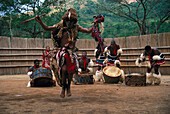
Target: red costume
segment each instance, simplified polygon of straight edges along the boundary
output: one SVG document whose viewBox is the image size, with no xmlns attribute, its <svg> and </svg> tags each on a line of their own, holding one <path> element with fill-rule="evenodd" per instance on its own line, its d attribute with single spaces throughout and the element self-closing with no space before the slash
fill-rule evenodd
<svg viewBox="0 0 170 114">
<path fill-rule="evenodd" d="M 151 48 L 151 54 L 149 55 L 145 53 L 147 52 L 144 52 L 144 55 L 148 55 L 149 56 L 149 60 L 151 64 L 154 62 L 156 62 L 153 60 L 152 59 L 154 55 L 159 55 L 161 58 L 161 60 L 156 61 L 157 62 L 152 66 L 165 64 L 165 59 L 164 55 L 159 52 L 158 49 L 154 48 Z"/>
<path fill-rule="evenodd" d="M 46 50 L 44 51 L 42 57 L 43 55 L 43 60 L 42 67 L 49 68 L 50 68 L 50 60 L 51 56 L 50 52 L 49 52 Z"/>
<path fill-rule="evenodd" d="M 76 69 L 75 60 L 74 58 L 73 61 L 71 59 L 73 58 L 70 57 L 68 53 L 64 53 L 64 55 L 63 55 L 66 60 L 66 64 L 68 72 L 69 73 L 75 73 L 75 67 Z"/>
</svg>

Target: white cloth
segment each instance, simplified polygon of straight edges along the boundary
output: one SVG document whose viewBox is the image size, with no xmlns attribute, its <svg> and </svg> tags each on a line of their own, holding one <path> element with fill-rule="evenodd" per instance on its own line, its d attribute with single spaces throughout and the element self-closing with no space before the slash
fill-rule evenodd
<svg viewBox="0 0 170 114">
<path fill-rule="evenodd" d="M 31 87 L 31 83 L 32 79 L 31 78 L 27 85 L 27 87 Z"/>
<path fill-rule="evenodd" d="M 161 82 L 161 75 L 159 71 L 159 74 L 152 73 L 154 74 L 150 73 L 146 73 L 146 83 L 150 84 L 151 86 L 152 84 L 159 85 Z"/>
<path fill-rule="evenodd" d="M 96 78 L 96 81 L 100 81 L 98 80 L 103 79 L 102 76 L 103 78 L 103 74 L 102 70 L 97 70 L 95 74 Z"/>
</svg>

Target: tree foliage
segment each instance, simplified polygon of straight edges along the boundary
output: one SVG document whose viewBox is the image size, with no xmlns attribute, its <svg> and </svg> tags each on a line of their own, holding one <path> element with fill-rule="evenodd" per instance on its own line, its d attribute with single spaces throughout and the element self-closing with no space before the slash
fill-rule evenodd
<svg viewBox="0 0 170 114">
<path fill-rule="evenodd" d="M 100 10 L 105 10 L 103 11 L 109 12 L 120 17 L 122 17 L 126 19 L 136 23 L 139 29 L 141 35 L 142 34 L 147 34 L 148 23 L 147 23 L 152 16 L 152 19 L 155 14 L 159 19 L 155 20 L 158 22 L 155 28 L 155 31 L 157 31 L 164 22 L 169 19 L 170 15 L 170 8 L 169 10 L 170 5 L 168 1 L 169 0 L 136 0 L 136 2 L 130 3 L 126 0 L 112 0 L 107 1 L 101 1 L 99 5 L 98 5 Z M 162 7 L 163 6 L 165 7 Z"/>
<path fill-rule="evenodd" d="M 44 22 L 48 25 L 52 25 L 56 23 L 55 20 L 61 16 L 65 11 L 64 9 L 66 8 L 58 7 L 57 6 L 59 4 L 55 3 L 58 1 L 54 0 L 49 0 L 52 2 L 48 2 L 48 0 L 47 0 L 43 3 L 39 0 L 8 0 L 0 3 L 1 7 L 2 6 L 0 10 L 2 13 L 1 17 L 0 22 L 3 26 L 1 26 L 1 30 L 0 35 L 10 36 L 21 37 L 30 37 L 34 38 L 39 37 L 51 37 L 51 32 L 48 32 L 44 31 L 41 27 L 35 20 L 22 24 L 21 23 L 21 22 L 31 18 L 35 17 L 35 15 L 40 15 L 46 13 L 47 15 L 43 17 L 42 18 Z M 52 4 L 56 6 L 55 7 L 52 8 L 58 10 L 58 12 L 56 12 L 52 14 L 48 15 L 51 10 L 51 8 L 50 8 Z M 44 34 L 45 32 L 47 33 L 45 34 Z M 11 30 L 11 34 L 10 32 Z M 46 4 L 47 3 L 49 4 Z"/>
<path fill-rule="evenodd" d="M 19 24 L 23 21 L 35 17 L 35 15 L 40 15 L 45 13 L 48 15 L 42 16 L 42 20 L 46 25 L 51 26 L 57 23 L 61 20 L 62 15 L 66 12 L 66 8 L 72 7 L 76 9 L 78 16 L 78 23 L 85 28 L 89 28 L 94 25 L 90 23 L 93 21 L 93 15 L 103 14 L 105 17 L 104 27 L 104 31 L 101 37 L 108 38 L 137 35 L 142 34 L 149 34 L 157 32 L 157 33 L 168 32 L 170 31 L 169 22 L 169 11 L 170 13 L 169 5 L 170 5 L 168 0 L 139 0 L 136 2 L 129 3 L 124 0 L 98 0 L 94 1 L 90 0 L 49 0 L 45 0 L 43 3 L 38 0 L 1 0 L 0 5 L 0 35 L 6 36 L 19 37 L 25 37 L 29 38 L 30 37 L 35 38 L 37 37 L 42 38 L 40 37 L 51 38 L 51 32 L 43 30 L 39 24 L 34 20 L 24 24 Z M 89 34 L 79 33 L 79 38 L 84 39 L 92 38 Z"/>
</svg>

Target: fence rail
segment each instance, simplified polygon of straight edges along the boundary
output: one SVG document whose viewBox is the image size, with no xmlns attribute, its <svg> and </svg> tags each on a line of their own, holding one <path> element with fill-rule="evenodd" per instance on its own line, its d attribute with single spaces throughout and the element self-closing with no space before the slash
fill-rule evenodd
<svg viewBox="0 0 170 114">
<path fill-rule="evenodd" d="M 45 48 L 47 45 L 53 48 L 53 44 L 51 39 L 45 39 L 43 43 L 43 39 L 37 38 L 14 38 L 10 39 L 9 37 L 0 36 L 0 75 L 11 74 L 24 74 L 28 71 L 28 67 L 32 66 L 35 59 L 41 60 L 42 63 L 42 53 Z M 168 33 L 154 34 L 138 36 L 115 38 L 114 39 L 119 46 L 123 49 L 123 53 L 121 56 L 122 68 L 125 72 L 126 73 L 141 72 L 142 73 L 146 72 L 146 68 L 143 66 L 139 68 L 139 67 L 135 66 L 135 60 L 138 56 L 139 58 L 140 53 L 144 51 L 144 47 L 147 45 L 150 45 L 157 48 L 165 55 L 166 59 L 166 64 L 162 65 L 160 69 L 161 73 L 170 75 L 170 69 L 169 71 L 170 65 L 170 32 Z M 94 60 L 95 59 L 94 54 L 94 49 L 96 48 L 97 44 L 93 39 L 79 39 L 76 46 L 79 48 L 78 55 L 81 56 L 81 52 L 85 50 L 88 54 L 88 58 L 89 57 Z M 106 45 L 110 45 L 110 40 L 111 42 L 112 38 L 105 38 L 105 43 Z M 96 69 L 96 66 L 93 67 Z"/>
</svg>

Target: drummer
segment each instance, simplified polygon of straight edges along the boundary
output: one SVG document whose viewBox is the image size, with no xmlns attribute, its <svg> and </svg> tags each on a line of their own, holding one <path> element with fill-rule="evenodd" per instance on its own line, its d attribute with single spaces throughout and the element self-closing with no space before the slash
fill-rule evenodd
<svg viewBox="0 0 170 114">
<path fill-rule="evenodd" d="M 87 53 L 88 52 L 84 51 L 82 52 L 82 56 L 78 59 L 79 63 L 79 67 L 78 71 L 84 73 L 86 73 L 90 71 L 88 67 L 89 64 L 92 60 L 91 59 L 87 57 Z"/>
<path fill-rule="evenodd" d="M 41 67 L 40 64 L 39 60 L 35 59 L 37 60 L 34 60 L 34 66 L 31 66 L 29 69 L 28 73 L 26 74 L 30 77 L 30 81 L 28 83 L 27 87 L 30 87 L 31 86 L 30 83 L 33 77 L 32 76 L 33 71 Z"/>
<path fill-rule="evenodd" d="M 50 78 L 48 77 L 47 80 L 43 80 L 44 77 L 43 74 L 44 76 L 45 72 L 41 72 L 41 71 L 36 74 L 42 74 L 41 75 L 41 76 L 39 75 L 40 77 L 38 77 L 39 82 L 36 81 L 35 83 L 35 77 L 34 76 L 35 72 L 37 69 L 41 69 L 42 67 L 41 68 L 39 60 L 35 59 L 37 60 L 34 60 L 34 66 L 32 66 L 30 67 L 28 73 L 26 74 L 30 76 L 30 80 L 27 85 L 27 87 L 35 87 L 39 86 L 37 87 L 44 86 L 51 86 L 49 87 L 54 86 L 56 86 L 56 83 L 54 79 L 53 81 L 52 75 Z M 50 73 L 49 70 L 51 69 L 45 68 L 42 69 L 48 69 L 48 72 L 49 74 L 47 75 L 50 76 Z M 43 78 L 41 78 L 42 75 L 43 77 Z"/>
<path fill-rule="evenodd" d="M 120 59 L 119 58 L 123 52 L 119 45 L 117 44 L 116 43 L 114 40 L 112 40 L 110 46 L 106 47 L 104 51 L 107 58 L 107 60 L 105 61 L 103 62 L 107 62 L 106 61 L 108 62 L 108 65 L 113 65 L 116 64 L 114 65 L 120 68 Z M 119 61 L 116 61 L 117 60 Z"/>
<path fill-rule="evenodd" d="M 34 66 L 31 66 L 29 69 L 28 74 L 31 74 L 31 72 L 32 72 L 36 69 L 40 68 L 42 66 L 38 65 L 40 64 L 39 60 L 35 59 L 37 60 L 34 60 Z M 31 78 L 32 78 L 31 75 L 29 75 L 30 77 Z"/>
<path fill-rule="evenodd" d="M 78 70 L 78 74 L 74 76 L 74 84 L 78 84 L 76 83 L 83 84 L 92 84 L 94 83 L 93 78 L 93 70 L 92 66 L 94 65 L 93 61 L 89 58 L 87 57 L 87 53 L 88 52 L 84 51 L 82 52 L 82 56 L 78 58 L 79 67 Z"/>
</svg>

